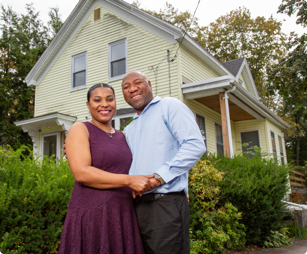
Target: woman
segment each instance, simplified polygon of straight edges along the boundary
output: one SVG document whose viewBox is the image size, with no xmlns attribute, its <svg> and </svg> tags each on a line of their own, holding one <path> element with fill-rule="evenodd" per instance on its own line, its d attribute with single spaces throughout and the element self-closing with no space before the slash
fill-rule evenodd
<svg viewBox="0 0 307 254">
<path fill-rule="evenodd" d="M 87 96 L 87 106 L 92 116 L 92 122 L 76 123 L 71 127 L 65 140 L 67 157 L 71 170 L 76 181 L 73 190 L 70 200 L 67 215 L 63 229 L 59 253 L 80 253 L 87 254 L 114 253 L 136 254 L 143 253 L 143 248 L 132 201 L 131 189 L 139 193 L 143 193 L 150 190 L 149 178 L 154 176 L 129 176 L 128 172 L 132 161 L 132 156 L 123 133 L 113 129 L 111 125 L 112 119 L 116 112 L 115 94 L 113 88 L 107 84 L 96 84 L 89 89 Z"/>
</svg>

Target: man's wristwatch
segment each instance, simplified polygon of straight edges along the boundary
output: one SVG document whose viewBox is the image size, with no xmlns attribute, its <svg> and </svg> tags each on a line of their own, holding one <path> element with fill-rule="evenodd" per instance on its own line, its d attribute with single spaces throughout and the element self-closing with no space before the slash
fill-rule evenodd
<svg viewBox="0 0 307 254">
<path fill-rule="evenodd" d="M 155 173 L 155 179 L 157 179 L 161 184 L 161 185 L 165 183 L 165 182 L 162 177 L 158 174 Z"/>
</svg>

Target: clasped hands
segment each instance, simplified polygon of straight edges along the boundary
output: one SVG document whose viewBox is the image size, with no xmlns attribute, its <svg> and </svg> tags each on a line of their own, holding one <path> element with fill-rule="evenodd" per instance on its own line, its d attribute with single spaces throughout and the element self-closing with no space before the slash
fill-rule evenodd
<svg viewBox="0 0 307 254">
<path fill-rule="evenodd" d="M 155 188 L 161 185 L 160 181 L 156 179 L 154 174 L 151 175 L 137 175 L 131 176 L 131 181 L 130 186 L 132 190 L 132 194 L 133 198 L 136 198 L 137 195 L 142 196 L 142 194 Z"/>
</svg>

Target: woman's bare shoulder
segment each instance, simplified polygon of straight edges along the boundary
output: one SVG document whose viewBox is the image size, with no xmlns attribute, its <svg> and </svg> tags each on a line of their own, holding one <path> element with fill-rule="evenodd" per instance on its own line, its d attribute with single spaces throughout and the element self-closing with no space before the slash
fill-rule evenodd
<svg viewBox="0 0 307 254">
<path fill-rule="evenodd" d="M 85 124 L 81 122 L 77 122 L 73 124 L 70 128 L 68 132 L 68 135 L 73 133 L 74 135 L 75 133 L 79 135 L 82 134 L 87 134 L 88 136 L 88 130 Z"/>
</svg>

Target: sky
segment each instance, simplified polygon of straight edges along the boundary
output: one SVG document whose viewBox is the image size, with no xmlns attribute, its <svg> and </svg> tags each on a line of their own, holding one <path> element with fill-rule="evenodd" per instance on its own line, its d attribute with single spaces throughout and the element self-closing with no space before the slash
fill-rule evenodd
<svg viewBox="0 0 307 254">
<path fill-rule="evenodd" d="M 199 20 L 199 25 L 204 26 L 209 25 L 210 22 L 214 22 L 218 17 L 240 7 L 244 6 L 249 9 L 253 18 L 257 16 L 263 16 L 268 19 L 271 15 L 279 21 L 283 21 L 282 31 L 288 35 L 292 30 L 299 34 L 303 34 L 307 29 L 295 23 L 297 17 L 291 17 L 291 18 L 284 14 L 277 14 L 278 6 L 281 4 L 282 0 L 220 0 L 211 1 L 205 0 L 200 0 L 199 6 L 196 12 L 196 16 Z M 33 3 L 36 10 L 40 12 L 40 18 L 47 23 L 49 8 L 52 7 L 59 7 L 61 17 L 63 21 L 67 18 L 75 6 L 78 2 L 78 0 L 54 0 L 50 1 L 42 0 L 0 0 L 0 3 L 6 7 L 9 5 L 18 13 L 24 13 L 25 9 L 26 3 Z M 180 11 L 184 11 L 188 10 L 193 13 L 194 13 L 196 7 L 199 0 L 167 0 L 167 2 L 171 4 Z M 166 0 L 139 0 L 142 8 L 159 11 L 159 10 L 164 8 Z M 132 0 L 126 0 L 126 2 L 131 3 L 134 1 Z"/>
</svg>

